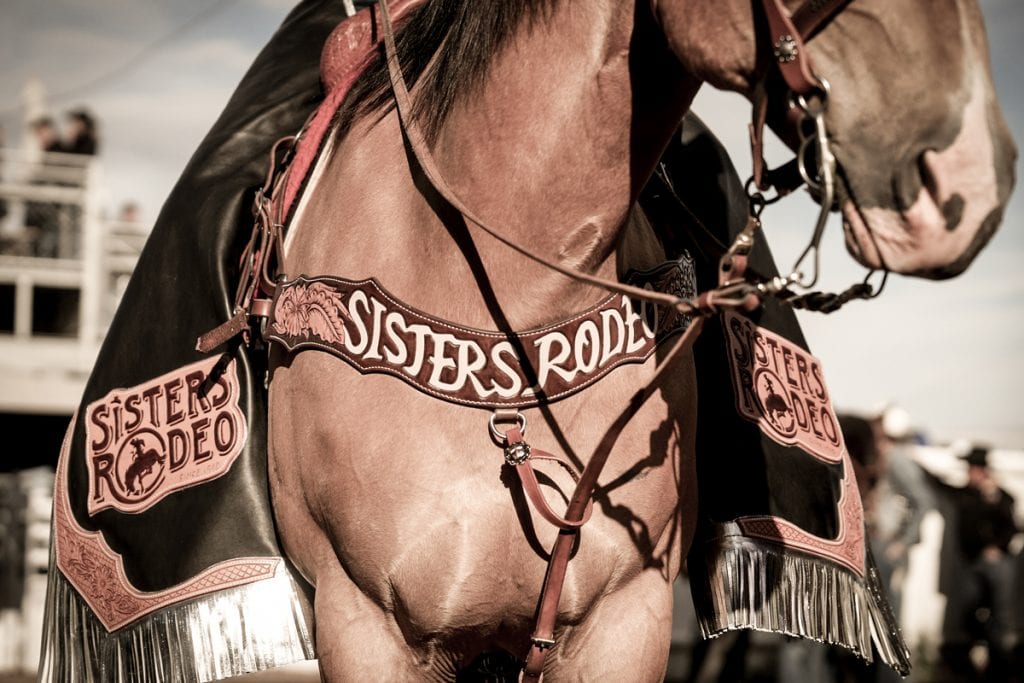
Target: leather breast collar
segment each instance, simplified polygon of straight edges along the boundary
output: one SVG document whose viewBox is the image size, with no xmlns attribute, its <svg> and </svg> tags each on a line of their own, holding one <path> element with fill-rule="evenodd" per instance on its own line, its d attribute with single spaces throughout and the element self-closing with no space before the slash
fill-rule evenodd
<svg viewBox="0 0 1024 683">
<path fill-rule="evenodd" d="M 634 301 L 622 294 L 613 294 L 595 306 L 563 322 L 524 332 L 481 331 L 452 323 L 409 307 L 387 292 L 375 279 L 356 281 L 324 276 L 296 278 L 277 287 L 265 338 L 292 352 L 313 348 L 336 355 L 361 373 L 389 373 L 430 396 L 463 405 L 488 409 L 530 407 L 568 397 L 597 382 L 622 364 L 645 362 L 665 339 L 689 326 L 691 317 Z M 629 274 L 627 281 L 685 299 L 696 295 L 694 264 L 688 255 L 652 270 Z"/>
</svg>

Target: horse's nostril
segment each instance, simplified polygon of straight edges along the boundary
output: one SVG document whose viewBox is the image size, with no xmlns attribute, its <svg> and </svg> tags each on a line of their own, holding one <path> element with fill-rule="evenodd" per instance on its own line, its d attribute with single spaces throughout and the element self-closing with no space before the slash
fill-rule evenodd
<svg viewBox="0 0 1024 683">
<path fill-rule="evenodd" d="M 937 190 L 937 180 L 927 162 L 927 152 L 919 154 L 914 160 L 909 160 L 898 166 L 898 170 L 893 174 L 891 187 L 893 207 L 896 211 L 904 212 L 910 209 L 918 199 L 923 186 L 934 197 Z"/>
<path fill-rule="evenodd" d="M 966 203 L 963 197 L 959 193 L 955 193 L 947 200 L 942 205 L 941 209 L 945 222 L 946 231 L 953 231 L 960 225 L 963 215 Z"/>
</svg>

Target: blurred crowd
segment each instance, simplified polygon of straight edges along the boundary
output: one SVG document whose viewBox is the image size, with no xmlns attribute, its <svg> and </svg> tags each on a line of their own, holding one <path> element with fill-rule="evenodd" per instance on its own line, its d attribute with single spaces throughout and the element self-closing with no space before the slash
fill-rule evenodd
<svg viewBox="0 0 1024 683">
<path fill-rule="evenodd" d="M 80 108 L 69 111 L 65 116 L 63 132 L 59 130 L 53 118 L 46 116 L 39 117 L 30 124 L 31 129 L 40 150 L 48 153 L 52 152 L 70 154 L 97 155 L 99 144 L 96 120 L 86 109 Z"/>
<path fill-rule="evenodd" d="M 1024 536 L 1015 516 L 1015 498 L 1000 483 L 1000 474 L 992 466 L 990 448 L 980 443 L 956 443 L 942 451 L 956 458 L 943 473 L 922 466 L 919 454 L 929 448 L 925 438 L 913 428 L 910 416 L 899 407 L 889 406 L 870 416 L 840 415 L 840 422 L 862 496 L 870 551 L 897 618 L 903 622 L 911 551 L 922 542 L 922 526 L 927 514 L 941 514 L 942 528 L 937 560 L 940 626 L 935 624 L 937 643 L 915 643 L 914 669 L 908 681 L 946 683 L 979 682 L 1018 683 L 1024 680 Z M 811 641 L 747 632 L 730 633 L 710 642 L 701 642 L 693 631 L 688 633 L 690 656 L 676 658 L 670 666 L 668 680 L 695 682 L 777 681 L 809 683 L 885 683 L 902 679 L 882 664 L 866 665 L 852 654 Z"/>
<path fill-rule="evenodd" d="M 952 485 L 919 465 L 912 456 L 913 449 L 925 442 L 912 428 L 907 412 L 892 406 L 871 420 L 849 416 L 842 418 L 848 449 L 854 461 L 863 498 L 871 549 L 884 585 L 888 588 L 899 618 L 907 574 L 909 549 L 921 541 L 921 522 L 928 511 L 937 510 L 945 522 L 939 562 L 939 590 L 946 598 L 934 679 L 945 681 L 1015 681 L 1024 673 L 1024 555 L 1013 545 L 1019 530 L 1014 515 L 1014 498 L 998 484 L 990 462 L 990 448 L 980 444 L 953 446 L 967 474 L 965 485 Z"/>
</svg>

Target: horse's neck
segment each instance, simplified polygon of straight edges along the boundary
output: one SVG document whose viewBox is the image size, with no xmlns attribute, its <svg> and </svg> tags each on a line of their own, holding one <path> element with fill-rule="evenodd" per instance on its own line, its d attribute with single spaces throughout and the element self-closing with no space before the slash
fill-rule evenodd
<svg viewBox="0 0 1024 683">
<path fill-rule="evenodd" d="M 631 48 L 639 43 L 633 31 L 633 9 L 600 7 L 605 3 L 563 3 L 549 20 L 524 29 L 494 63 L 484 86 L 458 104 L 432 146 L 437 164 L 459 196 L 480 216 L 505 234 L 539 254 L 578 269 L 614 278 L 620 266 L 647 267 L 656 255 L 647 231 L 632 230 L 626 264 L 617 249 L 635 198 L 696 87 L 665 76 L 674 69 L 665 56 L 645 46 L 642 54 Z M 359 121 L 328 162 L 323 175 L 343 184 L 336 188 L 323 181 L 302 222 L 330 222 L 333 226 L 297 248 L 289 268 L 307 272 L 316 265 L 349 277 L 376 276 L 399 297 L 413 305 L 464 324 L 490 328 L 503 322 L 520 330 L 571 315 L 604 295 L 518 255 L 460 219 L 418 173 L 410 178 L 410 165 L 394 113 L 379 121 Z M 661 81 L 655 85 L 641 76 L 658 73 Z"/>
</svg>

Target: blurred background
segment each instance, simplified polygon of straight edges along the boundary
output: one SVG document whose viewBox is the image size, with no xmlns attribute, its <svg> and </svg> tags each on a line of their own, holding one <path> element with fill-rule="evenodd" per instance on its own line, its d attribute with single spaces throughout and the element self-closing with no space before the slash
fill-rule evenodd
<svg viewBox="0 0 1024 683">
<path fill-rule="evenodd" d="M 61 438 L 139 252 L 169 190 L 256 54 L 294 3 L 289 0 L 4 0 L 0 14 L 0 361 L 0 427 L 9 438 L 0 463 L 0 675 L 35 672 L 47 559 L 52 472 Z M 871 430 L 858 459 L 872 545 L 917 659 L 914 680 L 1020 680 L 1020 636 L 1024 629 L 1024 571 L 1021 551 L 1024 496 L 1024 418 L 1019 399 L 1024 372 L 1024 195 L 1016 192 L 1000 230 L 965 275 L 944 283 L 891 278 L 880 299 L 850 305 L 834 315 L 800 314 L 812 350 L 823 362 L 837 406 L 852 430 Z M 852 665 L 822 646 L 789 643 L 771 634 L 732 634 L 708 644 L 700 644 L 684 583 L 680 582 L 669 680 L 876 680 L 877 672 Z M 1020 73 L 1024 4 L 1018 0 L 980 0 L 989 32 L 994 77 L 1008 122 L 1018 144 L 1024 143 L 1024 94 Z M 742 178 L 750 172 L 746 130 L 749 107 L 740 96 L 705 90 L 693 106 L 727 146 Z M 789 266 L 809 238 L 818 207 L 800 193 L 768 209 L 763 220 L 781 270 Z M 824 245 L 824 287 L 838 290 L 865 275 L 845 253 L 838 219 L 833 218 Z M 768 150 L 770 163 L 787 159 L 778 144 Z"/>
</svg>

